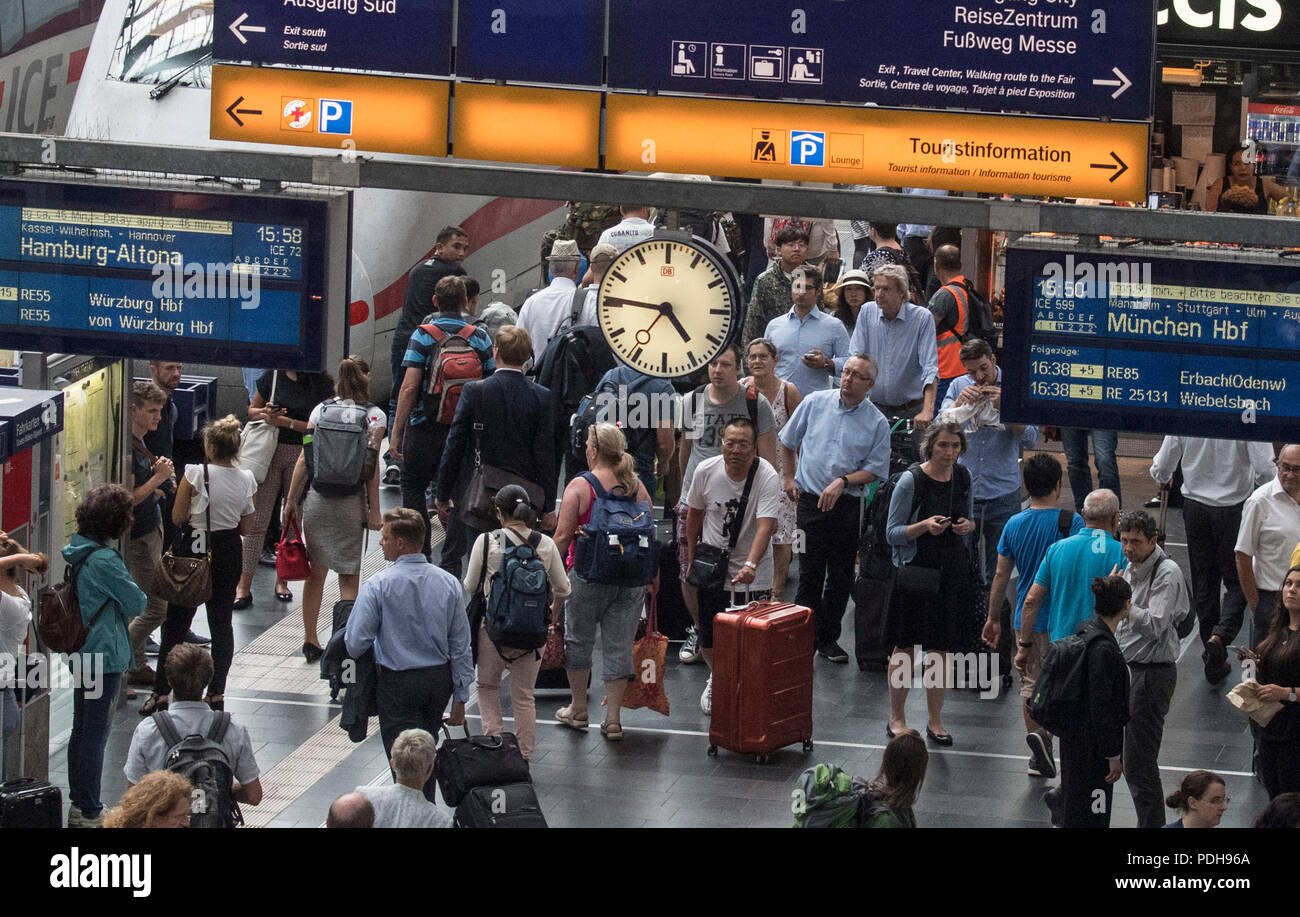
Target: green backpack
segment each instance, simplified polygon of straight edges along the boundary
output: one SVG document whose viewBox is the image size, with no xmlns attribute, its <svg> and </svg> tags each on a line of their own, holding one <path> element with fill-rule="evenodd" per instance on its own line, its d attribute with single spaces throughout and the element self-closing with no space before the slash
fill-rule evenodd
<svg viewBox="0 0 1300 917">
<path fill-rule="evenodd" d="M 860 796 L 854 789 L 852 778 L 837 765 L 818 764 L 803 772 L 793 793 L 794 828 L 850 828 L 858 826 Z"/>
</svg>

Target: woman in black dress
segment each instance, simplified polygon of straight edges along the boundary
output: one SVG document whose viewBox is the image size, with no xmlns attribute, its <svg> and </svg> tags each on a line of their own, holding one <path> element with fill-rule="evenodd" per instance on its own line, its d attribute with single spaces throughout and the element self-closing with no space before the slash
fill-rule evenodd
<svg viewBox="0 0 1300 917">
<path fill-rule="evenodd" d="M 1257 730 L 1259 754 L 1258 772 L 1270 798 L 1286 793 L 1300 791 L 1300 702 L 1297 694 L 1300 690 L 1300 566 L 1292 566 L 1286 573 L 1268 633 L 1252 653 L 1240 655 L 1256 662 L 1256 695 L 1260 700 L 1280 702 L 1283 706 L 1263 728 Z"/>
<path fill-rule="evenodd" d="M 923 464 L 914 465 L 900 477 L 891 498 L 886 537 L 892 548 L 896 574 L 888 618 L 889 633 L 895 648 L 889 664 L 890 718 L 886 734 L 917 733 L 907 727 L 905 707 L 915 663 L 913 650 L 917 645 L 926 651 L 923 678 L 926 689 L 928 712 L 927 736 L 938 745 L 951 746 L 953 738 L 942 726 L 941 711 L 949 674 L 948 653 L 964 648 L 963 627 L 975 595 L 965 537 L 974 529 L 970 472 L 957 462 L 968 446 L 960 424 L 935 422 L 927 427 L 922 443 Z M 938 674 L 930 668 L 943 666 Z"/>
</svg>

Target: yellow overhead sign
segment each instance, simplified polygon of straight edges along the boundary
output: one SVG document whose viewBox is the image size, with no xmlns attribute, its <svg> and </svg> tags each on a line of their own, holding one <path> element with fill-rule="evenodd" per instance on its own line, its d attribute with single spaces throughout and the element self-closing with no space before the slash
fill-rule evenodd
<svg viewBox="0 0 1300 917">
<path fill-rule="evenodd" d="M 212 71 L 210 134 L 213 139 L 342 149 L 350 140 L 356 150 L 434 156 L 446 156 L 449 89 L 447 82 L 268 68 L 213 66 Z"/>
<path fill-rule="evenodd" d="M 590 168 L 599 167 L 600 93 L 463 83 L 457 85 L 453 122 L 453 145 L 456 158 Z"/>
<path fill-rule="evenodd" d="M 606 105 L 606 168 L 633 171 L 662 171 L 819 182 L 939 188 L 958 191 L 1131 200 L 1146 198 L 1148 128 L 1146 124 L 1106 123 L 1020 117 L 624 95 L 610 93 Z"/>
</svg>

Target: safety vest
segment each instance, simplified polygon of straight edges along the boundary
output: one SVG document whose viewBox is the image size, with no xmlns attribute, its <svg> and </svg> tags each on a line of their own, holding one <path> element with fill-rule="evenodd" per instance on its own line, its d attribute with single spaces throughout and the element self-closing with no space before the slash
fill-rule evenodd
<svg viewBox="0 0 1300 917">
<path fill-rule="evenodd" d="M 940 289 L 947 290 L 952 295 L 958 306 L 958 319 L 954 328 L 936 334 L 940 379 L 949 380 L 965 374 L 966 370 L 960 360 L 960 350 L 966 334 L 969 322 L 969 307 L 967 294 L 964 285 L 965 279 L 962 275 L 958 275 Z"/>
</svg>

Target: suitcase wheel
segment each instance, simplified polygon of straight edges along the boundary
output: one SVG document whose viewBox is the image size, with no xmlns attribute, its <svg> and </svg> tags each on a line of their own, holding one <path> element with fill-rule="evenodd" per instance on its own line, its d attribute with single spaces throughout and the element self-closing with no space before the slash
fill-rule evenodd
<svg viewBox="0 0 1300 917">
<path fill-rule="evenodd" d="M 805 753 L 810 753 L 814 748 L 814 742 L 810 739 L 802 742 L 802 748 Z"/>
<path fill-rule="evenodd" d="M 707 752 L 708 756 L 712 757 L 716 757 L 718 752 L 718 747 L 712 744 L 708 746 Z"/>
</svg>

